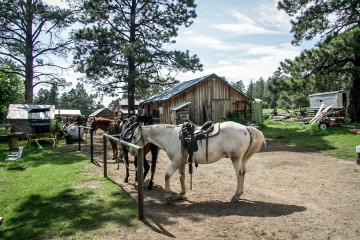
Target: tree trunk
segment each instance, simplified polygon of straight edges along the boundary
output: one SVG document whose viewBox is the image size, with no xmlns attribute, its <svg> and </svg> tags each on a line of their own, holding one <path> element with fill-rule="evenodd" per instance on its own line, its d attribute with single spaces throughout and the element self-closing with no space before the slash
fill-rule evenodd
<svg viewBox="0 0 360 240">
<path fill-rule="evenodd" d="M 34 16 L 33 17 L 33 12 L 31 9 L 33 8 L 32 4 L 33 4 L 31 0 L 27 0 L 27 9 L 26 13 L 28 14 L 26 17 L 26 41 L 25 58 L 26 56 L 25 65 L 25 103 L 28 104 L 32 104 L 33 102 L 33 71 L 33 49 L 32 24 Z"/>
<path fill-rule="evenodd" d="M 349 100 L 346 113 L 347 118 L 350 119 L 351 122 L 360 122 L 360 76 L 358 75 L 354 75 L 353 77 L 352 84 L 351 88 L 349 92 Z"/>
<path fill-rule="evenodd" d="M 128 80 L 128 115 L 130 116 L 135 115 L 135 87 L 136 75 L 135 60 L 135 56 L 132 55 L 133 53 L 128 57 L 128 62 L 129 70 L 128 75 L 129 73 Z M 132 48 L 136 40 L 135 36 L 136 32 L 135 22 L 136 8 L 136 0 L 132 0 L 131 13 L 130 34 L 130 47 Z"/>
</svg>

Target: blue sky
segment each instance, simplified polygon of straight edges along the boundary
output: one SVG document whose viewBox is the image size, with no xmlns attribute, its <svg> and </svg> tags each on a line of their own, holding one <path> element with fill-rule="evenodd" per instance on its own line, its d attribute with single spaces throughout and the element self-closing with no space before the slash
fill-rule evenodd
<svg viewBox="0 0 360 240">
<path fill-rule="evenodd" d="M 304 42 L 298 47 L 291 45 L 292 35 L 290 32 L 291 27 L 289 16 L 283 11 L 277 10 L 277 0 L 195 0 L 197 7 L 197 17 L 189 28 L 181 27 L 176 38 L 176 43 L 167 47 L 172 49 L 183 50 L 189 50 L 191 55 L 196 53 L 204 67 L 202 72 L 191 73 L 191 72 L 179 74 L 175 76 L 181 81 L 189 80 L 209 74 L 215 73 L 219 76 L 224 77 L 231 82 L 242 80 L 246 87 L 251 80 L 256 81 L 262 76 L 266 81 L 276 70 L 279 66 L 279 63 L 287 58 L 291 59 L 300 54 L 301 50 L 313 47 L 315 42 Z M 82 75 L 70 71 L 63 76 L 69 81 L 74 82 L 72 87 L 75 87 L 76 78 Z M 105 97 L 103 102 L 106 107 L 109 104 L 112 98 Z M 54 0 L 44 0 L 52 4 Z M 87 87 L 89 92 L 91 87 Z M 67 63 L 71 63 L 70 59 Z"/>
<path fill-rule="evenodd" d="M 235 82 L 241 79 L 247 87 L 251 79 L 256 82 L 262 76 L 266 81 L 276 70 L 280 62 L 287 58 L 291 59 L 298 55 L 302 49 L 314 47 L 314 42 L 305 42 L 301 46 L 297 47 L 291 45 L 292 35 L 290 32 L 291 27 L 290 23 L 290 19 L 284 11 L 277 10 L 277 0 L 225 0 L 221 1 L 211 0 L 197 0 L 197 12 L 198 16 L 190 28 L 181 28 L 175 48 L 182 50 L 188 49 L 192 54 L 197 54 L 204 65 L 204 72 L 190 73 L 182 74 L 178 76 L 180 80 L 186 80 L 212 73 L 226 77 L 227 81 Z"/>
</svg>

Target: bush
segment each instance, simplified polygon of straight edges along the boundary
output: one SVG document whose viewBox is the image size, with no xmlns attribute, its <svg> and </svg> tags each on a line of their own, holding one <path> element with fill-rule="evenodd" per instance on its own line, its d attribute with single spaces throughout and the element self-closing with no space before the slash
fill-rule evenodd
<svg viewBox="0 0 360 240">
<path fill-rule="evenodd" d="M 227 121 L 231 121 L 243 124 L 244 125 L 246 125 L 247 121 L 241 118 L 241 116 L 237 113 L 233 112 L 229 112 L 228 111 L 227 116 L 225 120 Z"/>
</svg>

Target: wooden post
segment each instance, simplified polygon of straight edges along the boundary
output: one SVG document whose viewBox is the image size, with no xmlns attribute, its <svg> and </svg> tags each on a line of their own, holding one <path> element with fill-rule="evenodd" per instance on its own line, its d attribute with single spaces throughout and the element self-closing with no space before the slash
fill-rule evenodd
<svg viewBox="0 0 360 240">
<path fill-rule="evenodd" d="M 19 148 L 18 141 L 18 136 L 16 135 L 10 135 L 9 138 L 8 142 L 9 144 L 9 149 L 17 149 Z"/>
<path fill-rule="evenodd" d="M 103 155 L 104 173 L 104 178 L 107 178 L 107 163 L 106 154 L 107 156 L 106 147 L 106 137 L 104 134 L 103 139 L 103 151 L 104 155 Z"/>
<path fill-rule="evenodd" d="M 91 158 L 91 162 L 95 161 L 93 159 L 93 133 L 94 131 L 91 127 L 90 132 L 90 142 L 91 140 L 90 144 Z"/>
<path fill-rule="evenodd" d="M 144 181 L 143 172 L 144 160 L 144 156 L 143 149 L 141 148 L 139 149 L 138 150 L 137 156 L 138 164 L 137 170 L 138 174 L 138 216 L 139 220 L 144 220 Z"/>
</svg>

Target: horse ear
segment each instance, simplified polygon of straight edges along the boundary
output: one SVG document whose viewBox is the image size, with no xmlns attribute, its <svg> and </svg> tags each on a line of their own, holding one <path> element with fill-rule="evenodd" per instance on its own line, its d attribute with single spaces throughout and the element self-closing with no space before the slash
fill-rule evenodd
<svg viewBox="0 0 360 240">
<path fill-rule="evenodd" d="M 142 122 L 140 122 L 138 128 L 141 129 L 144 123 Z"/>
</svg>

